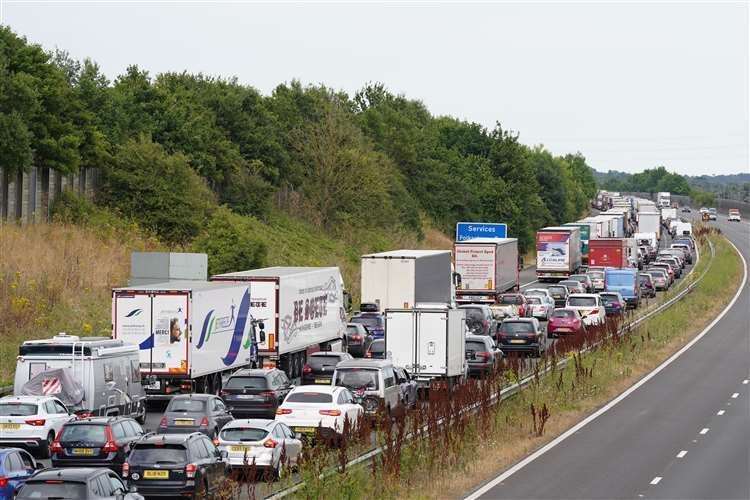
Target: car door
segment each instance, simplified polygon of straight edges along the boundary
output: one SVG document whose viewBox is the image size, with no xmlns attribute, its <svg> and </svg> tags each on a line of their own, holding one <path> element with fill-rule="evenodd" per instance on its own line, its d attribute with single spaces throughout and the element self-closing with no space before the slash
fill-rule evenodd
<svg viewBox="0 0 750 500">
<path fill-rule="evenodd" d="M 201 476 L 208 483 L 210 489 L 213 482 L 215 474 L 211 463 L 208 459 L 208 452 L 200 437 L 197 436 L 188 442 L 188 450 L 191 462 L 197 464 Z"/>
<path fill-rule="evenodd" d="M 223 428 L 224 425 L 234 418 L 228 413 L 225 405 L 220 398 L 212 398 L 212 415 L 216 422 L 219 429 Z"/>
<path fill-rule="evenodd" d="M 119 495 L 123 495 L 127 494 L 128 490 L 118 476 L 113 472 L 110 471 L 104 476 L 109 483 L 110 487 L 110 491 L 112 492 L 112 497 L 113 495 L 116 499 Z"/>
<path fill-rule="evenodd" d="M 6 477 L 13 491 L 17 491 L 22 487 L 26 480 L 34 471 L 26 471 L 20 455 L 20 450 L 8 452 L 5 458 L 4 467 Z"/>
<path fill-rule="evenodd" d="M 70 413 L 63 403 L 56 399 L 51 401 L 51 407 L 54 414 L 49 417 L 54 421 L 53 426 L 52 426 L 56 436 L 58 436 L 64 424 L 74 419 L 74 417 Z"/>
<path fill-rule="evenodd" d="M 302 450 L 302 441 L 296 438 L 295 434 L 285 423 L 279 423 L 277 426 L 283 433 L 285 441 L 286 451 L 286 456 L 287 454 L 289 464 L 294 465 L 298 463 L 299 456 Z"/>
<path fill-rule="evenodd" d="M 380 372 L 383 384 L 383 393 L 386 406 L 393 410 L 397 410 L 402 403 L 401 392 L 400 386 L 398 385 L 394 371 L 392 367 L 386 365 Z"/>
<path fill-rule="evenodd" d="M 340 407 L 343 413 L 348 416 L 350 422 L 352 427 L 356 427 L 360 416 L 364 410 L 360 405 L 355 403 L 353 396 L 349 390 L 344 387 L 342 390 Z"/>
<path fill-rule="evenodd" d="M 211 470 L 211 474 L 212 482 L 210 486 L 212 489 L 220 485 L 226 469 L 224 463 L 220 458 L 221 456 L 220 452 L 210 439 L 204 436 L 201 436 L 200 440 L 205 450 L 205 455 L 208 465 Z"/>
<path fill-rule="evenodd" d="M 278 387 L 276 390 L 277 395 L 279 404 L 281 404 L 291 390 L 292 385 L 289 379 L 283 371 L 280 371 L 276 374 Z"/>
</svg>

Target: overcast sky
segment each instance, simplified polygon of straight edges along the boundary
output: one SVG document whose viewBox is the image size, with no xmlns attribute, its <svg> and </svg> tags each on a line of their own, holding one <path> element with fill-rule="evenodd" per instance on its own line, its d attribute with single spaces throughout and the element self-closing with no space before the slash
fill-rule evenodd
<svg viewBox="0 0 750 500">
<path fill-rule="evenodd" d="M 452 3 L 318 3 L 49 1 L 1 0 L 3 23 L 45 48 L 60 47 L 79 59 L 91 57 L 111 79 L 135 63 L 153 73 L 182 70 L 235 77 L 267 94 L 279 83 L 299 78 L 303 83 L 320 83 L 352 93 L 369 81 L 383 81 L 391 90 L 423 101 L 433 113 L 451 115 L 492 127 L 496 121 L 519 132 L 525 144 L 543 144 L 556 154 L 581 151 L 595 169 L 636 171 L 662 164 L 671 170 L 690 175 L 749 172 L 748 85 L 748 2 L 716 4 L 586 3 L 570 4 Z"/>
</svg>

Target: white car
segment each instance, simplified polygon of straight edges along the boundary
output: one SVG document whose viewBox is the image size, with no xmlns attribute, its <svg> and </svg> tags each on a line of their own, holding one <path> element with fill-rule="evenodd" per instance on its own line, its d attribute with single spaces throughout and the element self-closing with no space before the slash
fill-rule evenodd
<svg viewBox="0 0 750 500">
<path fill-rule="evenodd" d="M 590 270 L 585 274 L 588 274 L 592 282 L 595 291 L 601 291 L 605 289 L 604 270 Z"/>
<path fill-rule="evenodd" d="M 605 323 L 606 313 L 604 305 L 598 294 L 592 294 L 576 293 L 568 296 L 566 308 L 577 310 L 580 314 L 585 325 L 594 325 Z"/>
<path fill-rule="evenodd" d="M 545 288 L 532 288 L 527 290 L 523 293 L 527 298 L 531 296 L 540 296 L 547 297 L 554 302 L 554 299 L 551 294 L 549 290 Z"/>
<path fill-rule="evenodd" d="M 50 454 L 50 447 L 55 439 L 59 434 L 64 424 L 76 418 L 74 417 L 60 400 L 51 396 L 7 396 L 0 399 L 0 447 L 17 447 L 24 448 L 42 458 L 48 458 Z"/>
<path fill-rule="evenodd" d="M 527 304 L 531 312 L 532 317 L 547 321 L 554 310 L 554 301 L 550 296 L 534 295 L 526 296 Z"/>
<path fill-rule="evenodd" d="M 320 426 L 321 436 L 326 439 L 335 439 L 345 431 L 345 422 L 348 418 L 350 428 L 355 429 L 364 411 L 361 405 L 355 403 L 352 393 L 344 387 L 312 385 L 304 385 L 293 388 L 276 411 L 276 420 L 284 423 L 294 431 L 312 439 Z"/>
<path fill-rule="evenodd" d="M 741 218 L 739 210 L 735 209 L 729 209 L 727 221 L 732 221 L 741 222 Z"/>
<path fill-rule="evenodd" d="M 292 430 L 285 424 L 276 420 L 262 419 L 238 419 L 228 423 L 223 427 L 218 436 L 218 449 L 228 452 L 226 462 L 231 468 L 240 468 L 253 465 L 264 472 L 269 473 L 275 478 L 280 478 L 283 474 L 285 467 L 293 467 L 297 465 L 302 446 L 302 442 Z"/>
</svg>

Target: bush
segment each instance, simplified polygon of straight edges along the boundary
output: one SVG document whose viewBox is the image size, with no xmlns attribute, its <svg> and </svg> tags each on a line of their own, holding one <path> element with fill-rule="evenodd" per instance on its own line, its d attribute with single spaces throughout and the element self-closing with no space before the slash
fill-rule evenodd
<svg viewBox="0 0 750 500">
<path fill-rule="evenodd" d="M 136 233 L 152 244 L 156 243 L 139 226 L 135 221 L 127 219 L 103 207 L 98 206 L 86 198 L 70 190 L 63 190 L 53 203 L 50 210 L 52 221 L 83 226 L 91 230 L 98 236 L 104 238 L 115 238 L 121 241 L 129 241 Z"/>
<path fill-rule="evenodd" d="M 168 155 L 160 145 L 147 141 L 129 141 L 119 149 L 112 162 L 104 171 L 102 193 L 102 200 L 125 215 L 135 219 L 148 229 L 153 231 L 165 242 L 171 244 L 186 245 L 200 233 L 216 204 L 212 193 L 198 174 L 190 167 L 187 158 L 181 154 Z"/>
<path fill-rule="evenodd" d="M 252 215 L 264 220 L 268 217 L 271 206 L 271 196 L 273 192 L 273 187 L 259 176 L 245 169 L 241 169 L 230 174 L 222 187 L 220 195 L 221 202 L 226 204 L 234 211 L 243 215 Z"/>
<path fill-rule="evenodd" d="M 209 274 L 215 274 L 256 268 L 264 266 L 267 249 L 264 243 L 254 238 L 253 226 L 248 219 L 234 213 L 226 207 L 221 207 L 214 212 L 205 230 L 195 241 L 193 247 L 194 251 L 201 252 L 208 254 L 208 262 Z"/>
</svg>

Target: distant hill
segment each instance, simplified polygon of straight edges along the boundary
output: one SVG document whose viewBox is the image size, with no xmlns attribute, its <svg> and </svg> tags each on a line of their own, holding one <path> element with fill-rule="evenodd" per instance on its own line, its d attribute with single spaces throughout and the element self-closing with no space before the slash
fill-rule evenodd
<svg viewBox="0 0 750 500">
<path fill-rule="evenodd" d="M 723 175 L 711 175 L 691 176 L 687 176 L 690 183 L 697 183 L 703 185 L 718 185 L 737 184 L 741 184 L 750 182 L 750 173 L 739 173 L 741 174 Z"/>
</svg>

